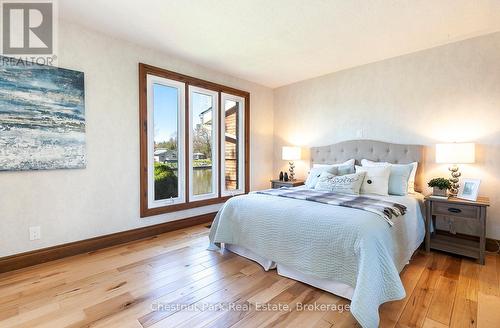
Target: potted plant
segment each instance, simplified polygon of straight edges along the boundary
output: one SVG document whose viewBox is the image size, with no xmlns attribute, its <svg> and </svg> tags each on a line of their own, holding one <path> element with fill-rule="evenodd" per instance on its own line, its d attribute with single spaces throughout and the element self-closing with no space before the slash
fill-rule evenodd
<svg viewBox="0 0 500 328">
<path fill-rule="evenodd" d="M 446 197 L 447 195 L 447 190 L 451 188 L 451 183 L 449 179 L 443 178 L 434 178 L 428 182 L 428 186 L 433 188 L 433 195 L 436 196 Z"/>
</svg>

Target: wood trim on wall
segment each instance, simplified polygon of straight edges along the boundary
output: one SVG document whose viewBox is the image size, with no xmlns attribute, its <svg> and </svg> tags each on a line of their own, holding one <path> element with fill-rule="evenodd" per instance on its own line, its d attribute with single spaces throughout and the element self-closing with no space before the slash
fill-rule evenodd
<svg viewBox="0 0 500 328">
<path fill-rule="evenodd" d="M 209 213 L 188 218 L 125 231 L 115 233 L 83 240 L 54 246 L 0 258 L 0 273 L 11 271 L 79 254 L 95 251 L 100 249 L 125 243 L 192 226 L 210 222 L 214 219 L 216 213 Z"/>
<path fill-rule="evenodd" d="M 147 215 L 148 203 L 148 187 L 147 183 L 148 179 L 147 154 L 148 153 L 147 146 L 148 139 L 147 136 L 147 109 L 147 98 L 147 73 L 145 65 L 139 64 L 139 103 L 140 147 L 140 212 L 140 216 L 143 217 Z"/>
<path fill-rule="evenodd" d="M 154 75 L 186 83 L 186 84 L 203 88 L 208 89 L 219 92 L 229 93 L 237 96 L 246 97 L 250 95 L 249 92 L 226 86 L 212 82 L 193 77 L 161 68 L 142 63 L 139 63 L 139 71 L 142 67 L 143 72 Z"/>
<path fill-rule="evenodd" d="M 486 251 L 491 252 L 499 252 L 500 250 L 500 249 L 499 245 L 500 241 L 495 239 L 490 238 L 486 238 Z"/>
<path fill-rule="evenodd" d="M 139 63 L 139 110 L 140 132 L 140 216 L 145 217 L 210 205 L 222 203 L 229 199 L 230 196 L 221 197 L 221 184 L 220 186 L 221 174 L 219 175 L 219 197 L 191 202 L 189 198 L 189 163 L 190 163 L 188 147 L 185 147 L 186 161 L 185 184 L 186 202 L 177 204 L 153 208 L 149 208 L 148 203 L 148 150 L 147 131 L 148 127 L 147 112 L 147 76 L 148 74 L 186 83 L 185 98 L 186 127 L 185 136 L 185 141 L 189 143 L 189 86 L 194 86 L 218 92 L 219 94 L 219 113 L 218 117 L 219 131 L 221 130 L 221 93 L 225 93 L 245 98 L 244 126 L 245 150 L 244 156 L 245 158 L 244 164 L 245 180 L 245 193 L 249 193 L 250 187 L 250 97 L 250 93 L 245 91 L 229 87 L 212 82 L 196 78 L 149 65 L 143 63 Z M 219 152 L 219 165 L 218 170 L 221 173 L 222 161 L 220 151 Z"/>
<path fill-rule="evenodd" d="M 250 117 L 249 113 L 250 105 L 250 97 L 248 93 L 245 97 L 245 106 L 244 129 L 245 137 L 244 135 L 245 141 L 244 139 L 245 145 L 245 158 L 244 162 L 245 168 L 245 193 L 248 193 L 250 189 L 250 173 L 249 169 L 250 165 Z"/>
<path fill-rule="evenodd" d="M 217 163 L 220 168 L 222 164 L 222 146 L 221 142 L 222 138 L 221 136 L 222 122 L 222 110 L 221 112 L 222 104 L 222 93 L 218 93 L 218 104 L 217 109 L 218 113 L 217 118 L 217 124 L 219 129 L 217 137 L 217 145 L 219 150 L 217 156 Z M 221 174 L 221 170 L 219 170 L 219 175 L 217 179 L 218 192 L 218 196 L 222 198 L 222 185 L 221 181 L 222 179 Z"/>
</svg>

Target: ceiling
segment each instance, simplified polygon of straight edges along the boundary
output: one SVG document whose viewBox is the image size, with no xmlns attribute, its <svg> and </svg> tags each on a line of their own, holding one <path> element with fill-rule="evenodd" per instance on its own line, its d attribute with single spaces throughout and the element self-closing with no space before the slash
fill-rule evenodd
<svg viewBox="0 0 500 328">
<path fill-rule="evenodd" d="M 328 73 L 385 59 L 500 30 L 500 0 L 141 0 L 59 0 L 60 19 L 79 24 L 112 36 L 165 52 L 209 68 L 270 87 L 277 87 Z"/>
</svg>

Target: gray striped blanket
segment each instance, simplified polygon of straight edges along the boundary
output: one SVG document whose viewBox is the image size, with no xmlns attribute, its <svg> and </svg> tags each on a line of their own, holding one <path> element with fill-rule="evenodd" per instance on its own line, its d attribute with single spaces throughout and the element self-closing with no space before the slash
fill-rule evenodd
<svg viewBox="0 0 500 328">
<path fill-rule="evenodd" d="M 317 202 L 327 204 L 363 210 L 377 214 L 385 220 L 391 226 L 394 224 L 392 220 L 393 218 L 404 215 L 406 212 L 406 207 L 400 204 L 386 201 L 380 199 L 363 196 L 343 194 L 302 188 L 298 189 L 294 188 L 282 188 L 278 189 L 271 189 L 259 191 L 255 193 L 283 197 Z"/>
</svg>

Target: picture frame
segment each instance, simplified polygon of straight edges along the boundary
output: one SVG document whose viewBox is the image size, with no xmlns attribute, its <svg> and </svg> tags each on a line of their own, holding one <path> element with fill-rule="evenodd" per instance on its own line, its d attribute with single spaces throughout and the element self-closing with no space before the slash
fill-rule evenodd
<svg viewBox="0 0 500 328">
<path fill-rule="evenodd" d="M 44 65 L 33 65 L 20 60 L 12 61 L 6 60 L 6 57 L 0 56 L 1 63 L 0 74 L 0 172 L 10 171 L 69 169 L 84 169 L 86 165 L 86 130 L 84 72 Z"/>
<path fill-rule="evenodd" d="M 479 188 L 481 180 L 479 179 L 462 179 L 459 189 L 458 193 L 457 198 L 473 201 L 476 201 L 478 196 Z"/>
</svg>

